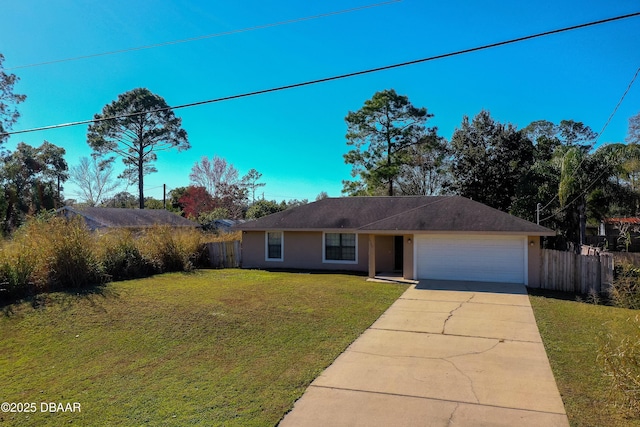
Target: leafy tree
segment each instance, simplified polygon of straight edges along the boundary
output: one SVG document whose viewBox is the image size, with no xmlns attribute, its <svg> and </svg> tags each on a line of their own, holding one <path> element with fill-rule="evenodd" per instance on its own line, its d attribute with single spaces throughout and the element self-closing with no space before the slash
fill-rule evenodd
<svg viewBox="0 0 640 427">
<path fill-rule="evenodd" d="M 205 225 L 207 225 L 216 220 L 222 219 L 226 219 L 230 218 L 229 212 L 224 208 L 216 208 L 211 211 L 202 213 L 198 216 L 197 221 L 201 225 L 205 226 L 205 229 L 211 229 Z"/>
<path fill-rule="evenodd" d="M 640 159 L 640 145 L 632 143 L 628 144 L 616 143 L 601 146 L 593 154 L 594 170 L 597 175 L 592 177 L 598 185 L 588 194 L 587 205 L 591 216 L 599 220 L 606 217 L 625 216 L 637 216 L 640 211 L 640 193 L 637 184 L 638 163 Z M 598 177 L 603 174 L 603 178 Z"/>
<path fill-rule="evenodd" d="M 246 219 L 256 219 L 275 213 L 285 210 L 286 206 L 281 205 L 274 201 L 263 200 L 259 200 L 249 207 L 246 213 Z"/>
<path fill-rule="evenodd" d="M 217 156 L 214 156 L 211 162 L 207 157 L 202 157 L 201 162 L 196 162 L 192 168 L 190 175 L 190 179 L 193 186 L 204 188 L 213 198 L 213 206 L 223 208 L 226 210 L 231 218 L 237 218 L 241 217 L 246 205 L 247 193 L 244 181 L 239 180 L 239 171 L 224 159 Z"/>
<path fill-rule="evenodd" d="M 16 122 L 20 115 L 15 106 L 26 99 L 26 95 L 16 94 L 14 92 L 14 85 L 20 79 L 13 74 L 7 74 L 4 70 L 3 64 L 4 60 L 4 56 L 0 53 L 0 143 L 2 143 L 9 137 L 4 133 L 11 130 L 12 125 Z"/>
<path fill-rule="evenodd" d="M 156 199 L 152 197 L 146 197 L 145 200 L 145 208 L 148 209 L 164 209 L 164 205 L 162 200 Z"/>
<path fill-rule="evenodd" d="M 255 194 L 257 189 L 266 185 L 267 184 L 258 182 L 261 178 L 262 174 L 255 169 L 251 168 L 248 172 L 242 179 L 242 184 L 251 194 L 251 203 L 255 203 Z"/>
<path fill-rule="evenodd" d="M 560 179 L 558 189 L 558 198 L 563 216 L 566 226 L 563 231 L 569 240 L 579 244 L 585 244 L 587 216 L 599 220 L 608 215 L 612 204 L 622 198 L 631 200 L 630 196 L 615 178 L 622 162 L 625 148 L 622 144 L 603 145 L 594 152 L 588 152 L 589 147 L 576 145 L 563 147 L 557 154 L 556 158 L 560 165 Z"/>
<path fill-rule="evenodd" d="M 187 218 L 195 219 L 203 213 L 209 212 L 216 208 L 214 199 L 207 191 L 205 187 L 197 186 L 188 186 L 179 199 L 178 202 L 181 207 L 184 214 Z"/>
<path fill-rule="evenodd" d="M 42 176 L 44 181 L 49 182 L 54 182 L 56 187 L 56 194 L 57 202 L 61 202 L 62 183 L 69 179 L 68 166 L 64 156 L 66 152 L 64 148 L 56 146 L 46 141 L 44 141 L 42 145 L 38 149 L 38 153 L 42 166 Z"/>
<path fill-rule="evenodd" d="M 113 176 L 114 171 L 112 164 L 108 163 L 105 164 L 100 162 L 94 157 L 90 159 L 87 157 L 81 157 L 78 165 L 71 168 L 70 173 L 70 181 L 78 187 L 84 202 L 91 206 L 96 206 L 105 198 L 118 188 L 118 183 L 114 181 Z"/>
<path fill-rule="evenodd" d="M 173 209 L 179 210 L 181 211 L 182 210 L 182 206 L 180 205 L 179 200 L 185 193 L 187 191 L 187 187 L 177 187 L 169 191 L 168 196 L 168 205 L 171 205 Z"/>
<path fill-rule="evenodd" d="M 137 197 L 125 191 L 116 194 L 110 198 L 104 199 L 101 205 L 102 207 L 123 208 L 131 209 L 139 207 L 139 201 Z"/>
<path fill-rule="evenodd" d="M 119 95 L 117 100 L 105 106 L 100 114 L 94 116 L 95 121 L 88 127 L 88 142 L 96 154 L 100 156 L 114 154 L 121 157 L 126 168 L 120 177 L 128 178 L 132 182 L 138 182 L 139 208 L 144 209 L 144 175 L 158 171 L 152 164 L 157 158 L 157 152 L 175 148 L 180 151 L 190 148 L 186 132 L 181 126 L 181 119 L 176 116 L 162 97 L 152 93 L 147 89 L 139 88 Z M 107 161 L 113 161 L 115 157 L 109 157 Z"/>
<path fill-rule="evenodd" d="M 581 122 L 576 122 L 572 120 L 562 120 L 557 128 L 557 132 L 564 145 L 571 146 L 590 146 L 597 136 L 597 134 Z"/>
<path fill-rule="evenodd" d="M 443 193 L 449 181 L 450 161 L 450 150 L 445 139 L 436 135 L 435 131 L 431 131 L 424 139 L 424 143 L 409 147 L 408 151 L 409 155 L 407 163 L 401 166 L 401 172 L 398 179 L 399 192 L 404 195 L 437 195 Z"/>
<path fill-rule="evenodd" d="M 629 187 L 633 191 L 640 194 L 640 144 L 633 142 L 626 145 L 620 144 L 621 156 L 621 162 L 617 177 Z"/>
<path fill-rule="evenodd" d="M 582 123 L 571 120 L 563 120 L 558 124 L 543 120 L 533 122 L 522 130 L 534 144 L 534 163 L 527 174 L 520 199 L 516 201 L 516 212 L 528 219 L 533 219 L 531 206 L 528 200 L 541 203 L 546 208 L 542 213 L 543 217 L 548 217 L 547 213 L 561 210 L 558 194 L 561 177 L 561 163 L 560 158 L 566 154 L 568 147 L 579 147 L 583 150 L 588 150 L 596 135 L 590 128 Z M 556 216 L 549 218 L 545 225 L 562 231 L 574 226 L 569 225 L 567 215 Z M 526 210 L 522 209 L 526 203 Z"/>
<path fill-rule="evenodd" d="M 226 218 L 237 219 L 242 217 L 247 204 L 247 190 L 240 184 L 233 184 L 229 185 L 225 184 L 219 186 L 218 194 L 214 199 L 215 208 L 222 208 L 226 210 L 229 216 Z"/>
<path fill-rule="evenodd" d="M 345 163 L 352 165 L 351 176 L 360 178 L 355 181 L 343 181 L 343 193 L 354 195 L 361 194 L 379 194 L 384 187 L 389 196 L 394 195 L 402 166 L 407 163 L 409 147 L 424 143 L 425 123 L 432 115 L 427 113 L 426 108 L 416 108 L 409 101 L 408 97 L 399 95 L 392 89 L 378 92 L 357 111 L 348 113 L 345 119 L 347 126 L 347 145 L 356 147 L 344 155 Z"/>
<path fill-rule="evenodd" d="M 300 199 L 302 200 L 296 199 L 291 199 L 286 202 L 282 201 L 286 209 L 297 207 L 308 204 L 308 199 Z"/>
<path fill-rule="evenodd" d="M 535 143 L 534 164 L 528 175 L 529 193 L 530 198 L 541 202 L 545 208 L 542 214 L 544 220 L 543 225 L 556 229 L 568 241 L 578 244 L 585 241 L 585 231 L 588 218 L 596 222 L 614 212 L 620 213 L 633 211 L 638 199 L 626 185 L 624 163 L 630 159 L 629 167 L 633 164 L 633 156 L 626 157 L 626 146 L 619 144 L 604 145 L 595 151 L 590 151 L 597 135 L 583 123 L 570 120 L 563 120 L 557 125 L 547 121 L 538 121 L 532 123 L 523 130 Z"/>
<path fill-rule="evenodd" d="M 22 142 L 18 144 L 15 151 L 5 156 L 2 171 L 2 176 L 4 183 L 4 194 L 6 202 L 4 209 L 4 231 L 9 231 L 20 225 L 27 214 L 32 214 L 41 211 L 55 208 L 61 206 L 61 198 L 62 184 L 68 177 L 68 167 L 64 158 L 65 150 L 45 141 L 40 147 L 34 147 Z"/>
<path fill-rule="evenodd" d="M 451 189 L 458 194 L 507 212 L 511 210 L 528 171 L 533 161 L 533 145 L 523 132 L 519 131 L 511 124 L 504 125 L 493 120 L 488 111 L 483 110 L 470 121 L 468 117 L 464 117 L 461 126 L 455 130 L 451 140 L 452 160 L 452 178 Z M 535 209 L 535 201 L 531 209 Z"/>
</svg>

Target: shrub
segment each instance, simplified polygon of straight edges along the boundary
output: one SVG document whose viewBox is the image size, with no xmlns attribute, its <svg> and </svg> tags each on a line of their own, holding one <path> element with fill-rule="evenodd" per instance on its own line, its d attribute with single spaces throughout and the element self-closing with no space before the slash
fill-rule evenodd
<svg viewBox="0 0 640 427">
<path fill-rule="evenodd" d="M 105 274 L 109 276 L 112 280 L 123 280 L 144 277 L 153 273 L 153 267 L 149 261 L 145 259 L 137 245 L 134 235 L 130 230 L 112 230 L 98 237 L 99 251 L 99 257 L 102 261 Z"/>
<path fill-rule="evenodd" d="M 32 275 L 36 267 L 36 258 L 34 257 L 32 248 L 23 244 L 13 244 L 5 243 L 0 251 L 0 300 L 8 300 L 23 297 L 35 293 L 36 289 L 32 280 Z"/>
<path fill-rule="evenodd" d="M 609 290 L 609 297 L 612 303 L 618 307 L 634 309 L 640 309 L 640 269 L 637 268 L 630 264 L 622 264 L 617 266 L 616 265 L 613 283 Z"/>
<path fill-rule="evenodd" d="M 175 271 L 190 271 L 197 266 L 204 247 L 202 233 L 194 229 L 177 229 L 166 226 L 156 226 L 144 232 L 139 240 L 140 244 L 140 251 L 157 273 Z"/>
<path fill-rule="evenodd" d="M 80 218 L 70 220 L 54 217 L 42 218 L 29 219 L 11 238 L 0 245 L 0 300 L 10 300 L 53 290 L 76 289 L 102 283 L 110 279 L 118 280 L 142 277 L 157 273 L 173 271 L 188 271 L 205 263 L 203 259 L 205 236 L 197 229 L 176 229 L 166 226 L 160 226 L 135 234 L 128 230 L 113 230 L 101 235 L 90 232 Z"/>
<path fill-rule="evenodd" d="M 19 229 L 11 240 L 4 242 L 0 264 L 0 279 L 8 294 L 15 298 L 55 289 L 79 288 L 102 282 L 104 277 L 100 263 L 95 254 L 95 240 L 80 219 L 70 221 L 62 218 L 32 218 Z"/>
<path fill-rule="evenodd" d="M 626 409 L 634 415 L 640 415 L 640 323 L 637 315 L 634 320 L 635 324 L 635 335 L 618 340 L 611 335 L 607 335 L 607 341 L 603 344 L 599 350 L 598 358 L 602 363 L 606 374 L 611 378 L 612 384 L 611 392 L 616 405 Z"/>
<path fill-rule="evenodd" d="M 208 233 L 204 236 L 207 242 L 231 242 L 235 241 L 242 240 L 242 231 L 229 231 L 231 232 Z"/>
<path fill-rule="evenodd" d="M 49 283 L 54 289 L 80 288 L 104 282 L 105 278 L 101 265 L 97 256 L 96 241 L 94 237 L 86 227 L 82 219 L 78 218 L 70 220 L 62 218 L 53 218 L 46 223 L 45 229 L 49 232 L 47 244 L 49 250 L 47 261 Z"/>
</svg>

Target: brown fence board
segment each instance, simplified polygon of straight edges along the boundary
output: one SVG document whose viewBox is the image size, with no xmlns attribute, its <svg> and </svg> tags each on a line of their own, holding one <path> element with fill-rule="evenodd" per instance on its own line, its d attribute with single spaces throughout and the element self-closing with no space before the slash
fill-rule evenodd
<svg viewBox="0 0 640 427">
<path fill-rule="evenodd" d="M 209 255 L 210 266 L 214 268 L 238 268 L 241 264 L 241 241 L 233 241 L 231 242 L 213 242 L 207 243 L 207 247 Z"/>
<path fill-rule="evenodd" d="M 540 273 L 540 287 L 545 289 L 586 294 L 593 291 L 598 293 L 605 292 L 613 280 L 614 257 L 609 253 L 604 253 L 592 255 L 582 255 L 569 252 L 543 249 L 541 254 Z"/>
</svg>

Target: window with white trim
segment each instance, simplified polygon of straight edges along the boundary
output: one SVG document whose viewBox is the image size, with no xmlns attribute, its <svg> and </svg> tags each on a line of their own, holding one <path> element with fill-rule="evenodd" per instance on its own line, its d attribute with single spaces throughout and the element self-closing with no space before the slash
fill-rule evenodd
<svg viewBox="0 0 640 427">
<path fill-rule="evenodd" d="M 283 261 L 283 232 L 277 231 L 270 231 L 265 233 L 265 259 L 269 261 Z"/>
<path fill-rule="evenodd" d="M 342 262 L 353 263 L 357 262 L 357 237 L 355 233 L 324 233 L 324 262 Z"/>
</svg>

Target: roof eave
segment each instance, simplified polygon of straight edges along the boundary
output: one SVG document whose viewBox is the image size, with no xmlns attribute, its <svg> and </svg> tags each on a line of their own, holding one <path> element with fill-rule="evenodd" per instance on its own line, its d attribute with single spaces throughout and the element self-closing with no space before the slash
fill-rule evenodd
<svg viewBox="0 0 640 427">
<path fill-rule="evenodd" d="M 510 235 L 533 236 L 556 236 L 555 232 L 551 230 L 547 231 L 542 230 L 538 231 L 528 230 L 513 231 L 479 230 L 403 230 L 399 229 L 395 230 L 382 230 L 370 229 L 366 230 L 350 228 L 287 228 L 265 227 L 245 229 L 241 228 L 236 228 L 236 230 L 247 232 L 281 231 L 294 232 L 317 232 L 340 233 L 372 234 L 383 235 L 396 235 L 419 234 L 461 234 L 484 235 Z"/>
</svg>

